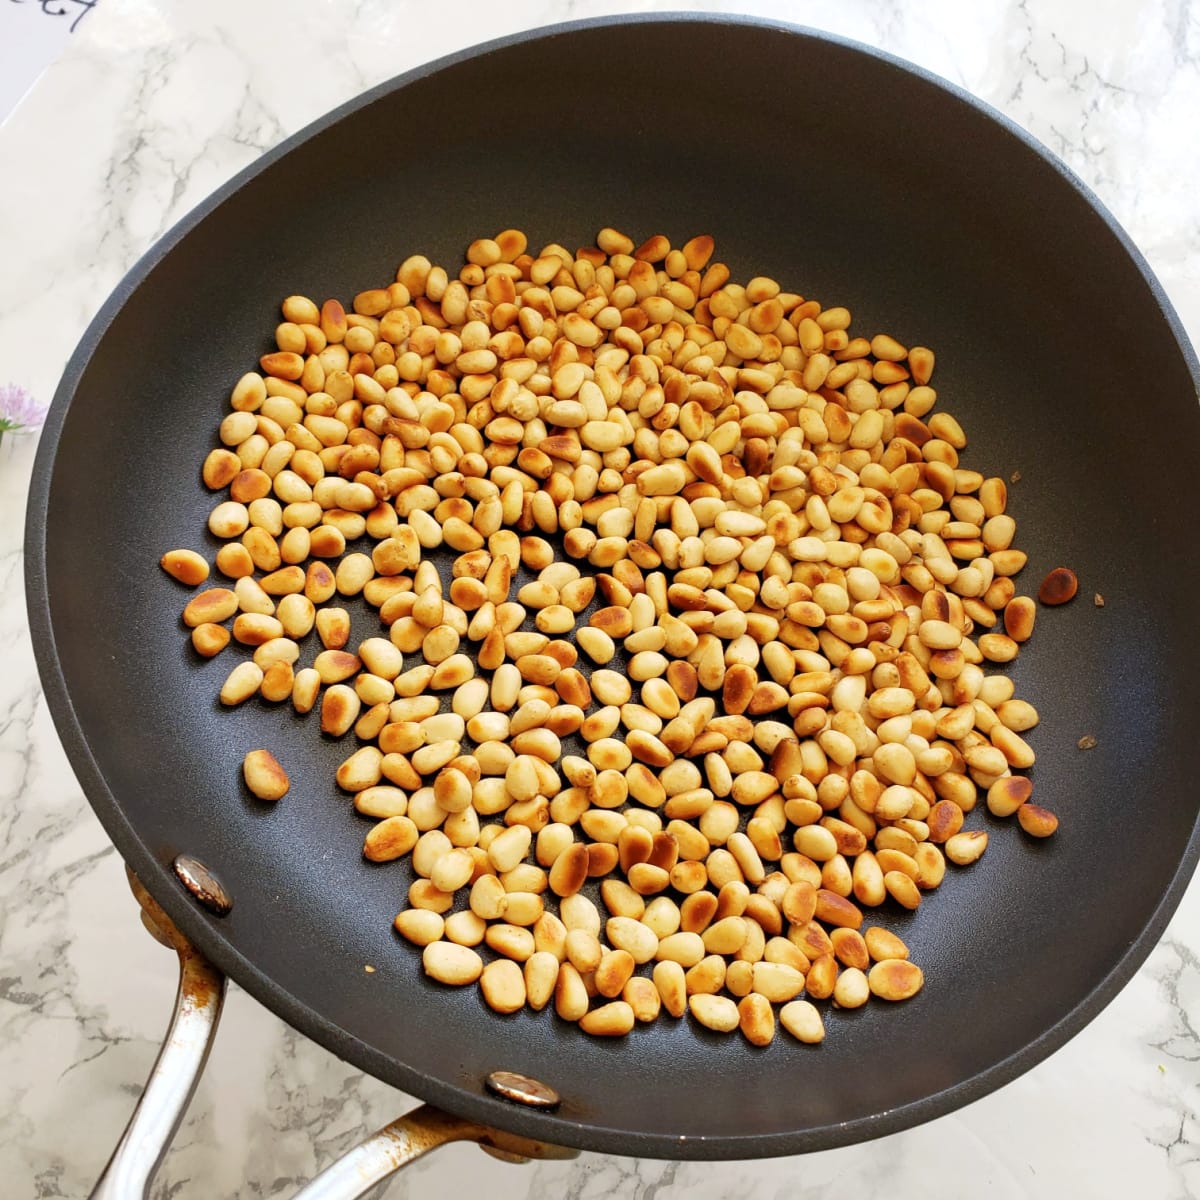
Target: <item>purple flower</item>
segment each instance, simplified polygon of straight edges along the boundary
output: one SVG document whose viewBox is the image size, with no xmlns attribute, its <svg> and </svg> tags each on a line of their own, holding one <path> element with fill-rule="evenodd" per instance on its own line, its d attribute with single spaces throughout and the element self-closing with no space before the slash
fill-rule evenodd
<svg viewBox="0 0 1200 1200">
<path fill-rule="evenodd" d="M 22 429 L 32 430 L 41 426 L 47 413 L 46 407 L 39 405 L 28 391 L 14 384 L 0 386 L 0 433 Z"/>
</svg>

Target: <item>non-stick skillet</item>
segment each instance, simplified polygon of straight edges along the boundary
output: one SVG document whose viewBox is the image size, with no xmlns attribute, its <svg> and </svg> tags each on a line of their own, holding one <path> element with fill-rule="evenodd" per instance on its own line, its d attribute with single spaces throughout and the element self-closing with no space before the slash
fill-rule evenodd
<svg viewBox="0 0 1200 1200">
<path fill-rule="evenodd" d="M 139 263 L 102 309 L 67 368 L 42 439 L 28 513 L 28 603 L 42 678 L 60 733 L 87 795 L 185 962 L 182 1015 L 135 1123 L 150 1126 L 142 1155 L 127 1138 L 104 1193 L 124 1196 L 151 1168 L 189 1091 L 171 1056 L 204 1061 L 188 1030 L 218 1008 L 222 971 L 292 1024 L 359 1067 L 462 1118 L 433 1117 L 417 1149 L 449 1136 L 487 1136 L 507 1150 L 538 1148 L 480 1132 L 484 1125 L 542 1143 L 667 1158 L 746 1158 L 832 1147 L 898 1130 L 980 1097 L 1038 1062 L 1095 1016 L 1142 962 L 1176 906 L 1198 856 L 1193 740 L 1200 718 L 1192 621 L 1200 580 L 1187 482 L 1200 476 L 1199 368 L 1168 302 L 1133 245 L 1076 179 L 1024 135 L 969 97 L 884 55 L 807 31 L 728 18 L 653 17 L 568 25 L 490 44 L 410 73 L 348 104 L 260 159 L 176 227 Z M 1081 597 L 1047 613 L 1012 673 L 1038 710 L 1036 789 L 1063 825 L 1047 844 L 982 815 L 993 843 L 977 867 L 952 874 L 915 917 L 884 911 L 926 969 L 927 986 L 914 1002 L 832 1015 L 819 1050 L 781 1040 L 765 1051 L 665 1020 L 617 1042 L 594 1042 L 547 1013 L 495 1016 L 472 989 L 452 993 L 428 981 L 389 925 L 408 881 L 404 866 L 362 862 L 360 821 L 330 785 L 343 751 L 282 707 L 250 706 L 228 715 L 213 700 L 229 663 L 196 659 L 176 619 L 186 594 L 154 565 L 165 548 L 201 544 L 209 498 L 197 475 L 231 382 L 262 353 L 284 294 L 347 295 L 384 280 L 410 252 L 454 263 L 470 238 L 517 225 L 536 243 L 587 244 L 608 223 L 636 235 L 712 233 L 737 278 L 767 272 L 804 294 L 848 305 L 861 325 L 937 349 L 939 398 L 972 435 L 965 465 L 1007 476 L 1031 580 L 1064 563 L 1079 573 Z M 286 757 L 296 784 L 285 802 L 267 812 L 241 789 L 240 757 L 257 744 Z M 536 1081 L 491 1088 L 499 1071 Z"/>
</svg>

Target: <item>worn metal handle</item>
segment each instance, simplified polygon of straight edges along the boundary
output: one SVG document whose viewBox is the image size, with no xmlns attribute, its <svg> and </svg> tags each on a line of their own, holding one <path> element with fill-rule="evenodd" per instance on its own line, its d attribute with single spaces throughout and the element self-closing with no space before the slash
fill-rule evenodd
<svg viewBox="0 0 1200 1200">
<path fill-rule="evenodd" d="M 144 1200 L 148 1195 L 152 1179 L 184 1115 L 206 1061 L 218 1025 L 226 990 L 226 978 L 188 943 L 131 874 L 131 886 L 142 907 L 144 924 L 158 940 L 176 950 L 179 958 L 180 976 L 173 1015 L 162 1047 L 143 1092 L 122 1137 L 91 1195 L 91 1200 Z"/>
<path fill-rule="evenodd" d="M 299 1192 L 293 1200 L 354 1200 L 365 1195 L 378 1183 L 440 1146 L 457 1141 L 477 1141 L 484 1150 L 505 1161 L 522 1162 L 532 1158 L 569 1158 L 577 1156 L 575 1151 L 520 1137 L 455 1117 L 429 1105 L 423 1105 L 387 1125 L 335 1162 Z"/>
<path fill-rule="evenodd" d="M 180 982 L 170 1028 L 146 1086 L 125 1131 L 89 1200 L 146 1200 L 155 1173 L 183 1117 L 204 1066 L 216 1031 L 226 991 L 226 978 L 190 944 L 131 872 L 127 872 L 132 890 L 142 908 L 142 922 L 157 941 L 177 951 L 180 965 Z M 482 1124 L 464 1120 L 424 1104 L 387 1125 L 340 1158 L 298 1193 L 294 1200 L 356 1200 L 381 1181 L 437 1147 L 456 1141 L 476 1141 L 487 1152 L 507 1162 L 521 1162 L 531 1158 L 571 1158 L 578 1152 L 504 1132 Z"/>
</svg>

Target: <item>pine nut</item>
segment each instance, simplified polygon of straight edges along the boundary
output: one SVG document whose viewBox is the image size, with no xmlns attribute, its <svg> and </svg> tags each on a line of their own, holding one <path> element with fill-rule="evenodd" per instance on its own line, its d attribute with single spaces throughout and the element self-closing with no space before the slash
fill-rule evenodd
<svg viewBox="0 0 1200 1200">
<path fill-rule="evenodd" d="M 205 622 L 195 626 L 192 630 L 191 637 L 191 642 L 197 653 L 204 657 L 212 657 L 219 653 L 230 641 L 230 631 L 218 624 Z"/>
<path fill-rule="evenodd" d="M 247 753 L 243 761 L 243 774 L 247 787 L 259 799 L 274 802 L 283 797 L 289 789 L 289 779 L 284 769 L 270 752 L 265 750 L 254 750 Z"/>
<path fill-rule="evenodd" d="M 1055 833 L 1058 827 L 1058 818 L 1048 810 L 1039 806 L 1024 802 L 1017 810 L 1017 817 L 1022 829 L 1032 837 L 1045 838 Z"/>
<path fill-rule="evenodd" d="M 612 1037 L 624 1036 L 632 1030 L 635 1022 L 634 1011 L 628 1003 L 622 1000 L 616 1000 L 588 1012 L 581 1017 L 579 1023 L 583 1031 L 593 1036 Z"/>
<path fill-rule="evenodd" d="M 968 865 L 978 860 L 987 848 L 988 840 L 988 832 L 981 830 L 972 830 L 956 834 L 948 839 L 944 847 L 945 856 L 956 864 L 962 866 Z"/>
<path fill-rule="evenodd" d="M 786 1031 L 802 1043 L 818 1045 L 825 1037 L 824 1024 L 819 1010 L 807 1000 L 793 1000 L 782 1007 L 779 1013 L 780 1023 Z"/>
<path fill-rule="evenodd" d="M 160 560 L 160 566 L 175 579 L 189 586 L 196 586 L 208 579 L 209 571 L 208 563 L 196 552 L 184 548 L 167 552 Z"/>
<path fill-rule="evenodd" d="M 741 1018 L 737 1004 L 727 997 L 704 993 L 697 993 L 688 996 L 688 1008 L 694 1018 L 703 1026 L 717 1032 L 731 1032 L 739 1027 Z"/>
<path fill-rule="evenodd" d="M 888 959 L 876 963 L 870 970 L 867 977 L 871 994 L 891 1002 L 909 999 L 919 991 L 923 984 L 923 973 L 919 967 L 908 961 L 896 959 Z"/>
<path fill-rule="evenodd" d="M 258 691 L 264 676 L 262 669 L 252 662 L 242 662 L 231 671 L 220 691 L 219 697 L 222 704 L 229 706 L 235 706 L 242 703 Z"/>
<path fill-rule="evenodd" d="M 373 862 L 387 862 L 407 855 L 415 846 L 419 835 L 415 824 L 406 816 L 393 816 L 382 820 L 367 833 L 363 851 L 364 857 Z"/>
<path fill-rule="evenodd" d="M 479 979 L 484 969 L 483 961 L 479 954 L 471 948 L 444 941 L 428 943 L 423 950 L 422 960 L 425 973 L 439 982 L 453 986 L 463 986 Z"/>
<path fill-rule="evenodd" d="M 442 939 L 445 923 L 441 915 L 429 910 L 417 909 L 407 909 L 398 914 L 394 920 L 394 926 L 397 932 L 415 945 L 425 947 Z"/>
<path fill-rule="evenodd" d="M 1038 591 L 1038 599 L 1044 604 L 1051 606 L 1064 604 L 1073 599 L 1078 589 L 1078 580 L 1074 572 L 1064 567 L 1058 567 L 1051 571 L 1042 582 Z"/>
<path fill-rule="evenodd" d="M 536 1011 L 541 1011 L 549 1002 L 553 995 L 559 972 L 559 960 L 553 953 L 538 950 L 524 962 L 523 975 L 527 1002 Z"/>
</svg>

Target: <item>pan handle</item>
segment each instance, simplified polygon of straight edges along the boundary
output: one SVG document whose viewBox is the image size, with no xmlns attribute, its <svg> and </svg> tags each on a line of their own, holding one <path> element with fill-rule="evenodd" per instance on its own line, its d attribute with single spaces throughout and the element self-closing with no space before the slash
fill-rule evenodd
<svg viewBox="0 0 1200 1200">
<path fill-rule="evenodd" d="M 477 1141 L 484 1150 L 505 1161 L 522 1163 L 530 1158 L 573 1158 L 577 1151 L 509 1134 L 491 1127 L 460 1119 L 429 1105 L 423 1105 L 385 1126 L 334 1163 L 295 1195 L 294 1200 L 354 1200 L 365 1195 L 378 1183 L 440 1146 L 457 1141 Z"/>
<path fill-rule="evenodd" d="M 193 947 L 129 870 L 129 884 L 141 907 L 143 924 L 156 940 L 176 951 L 181 969 L 173 1016 L 163 1045 L 146 1086 L 123 1135 L 89 1200 L 146 1200 L 155 1173 L 186 1110 L 206 1062 L 222 1010 L 227 979 Z M 331 1165 L 297 1194 L 294 1200 L 353 1200 L 366 1194 L 376 1184 L 432 1150 L 454 1141 L 476 1141 L 485 1151 L 507 1162 L 523 1162 L 531 1158 L 572 1158 L 576 1152 L 452 1116 L 432 1106 L 423 1105 L 388 1124 Z"/>
<path fill-rule="evenodd" d="M 145 1088 L 122 1137 L 89 1200 L 141 1200 L 148 1196 L 152 1179 L 185 1112 L 206 1061 L 218 1025 L 226 990 L 226 978 L 187 942 L 131 873 L 129 882 L 142 908 L 142 921 L 155 939 L 177 951 L 180 967 L 179 984 L 170 1026 Z"/>
</svg>

